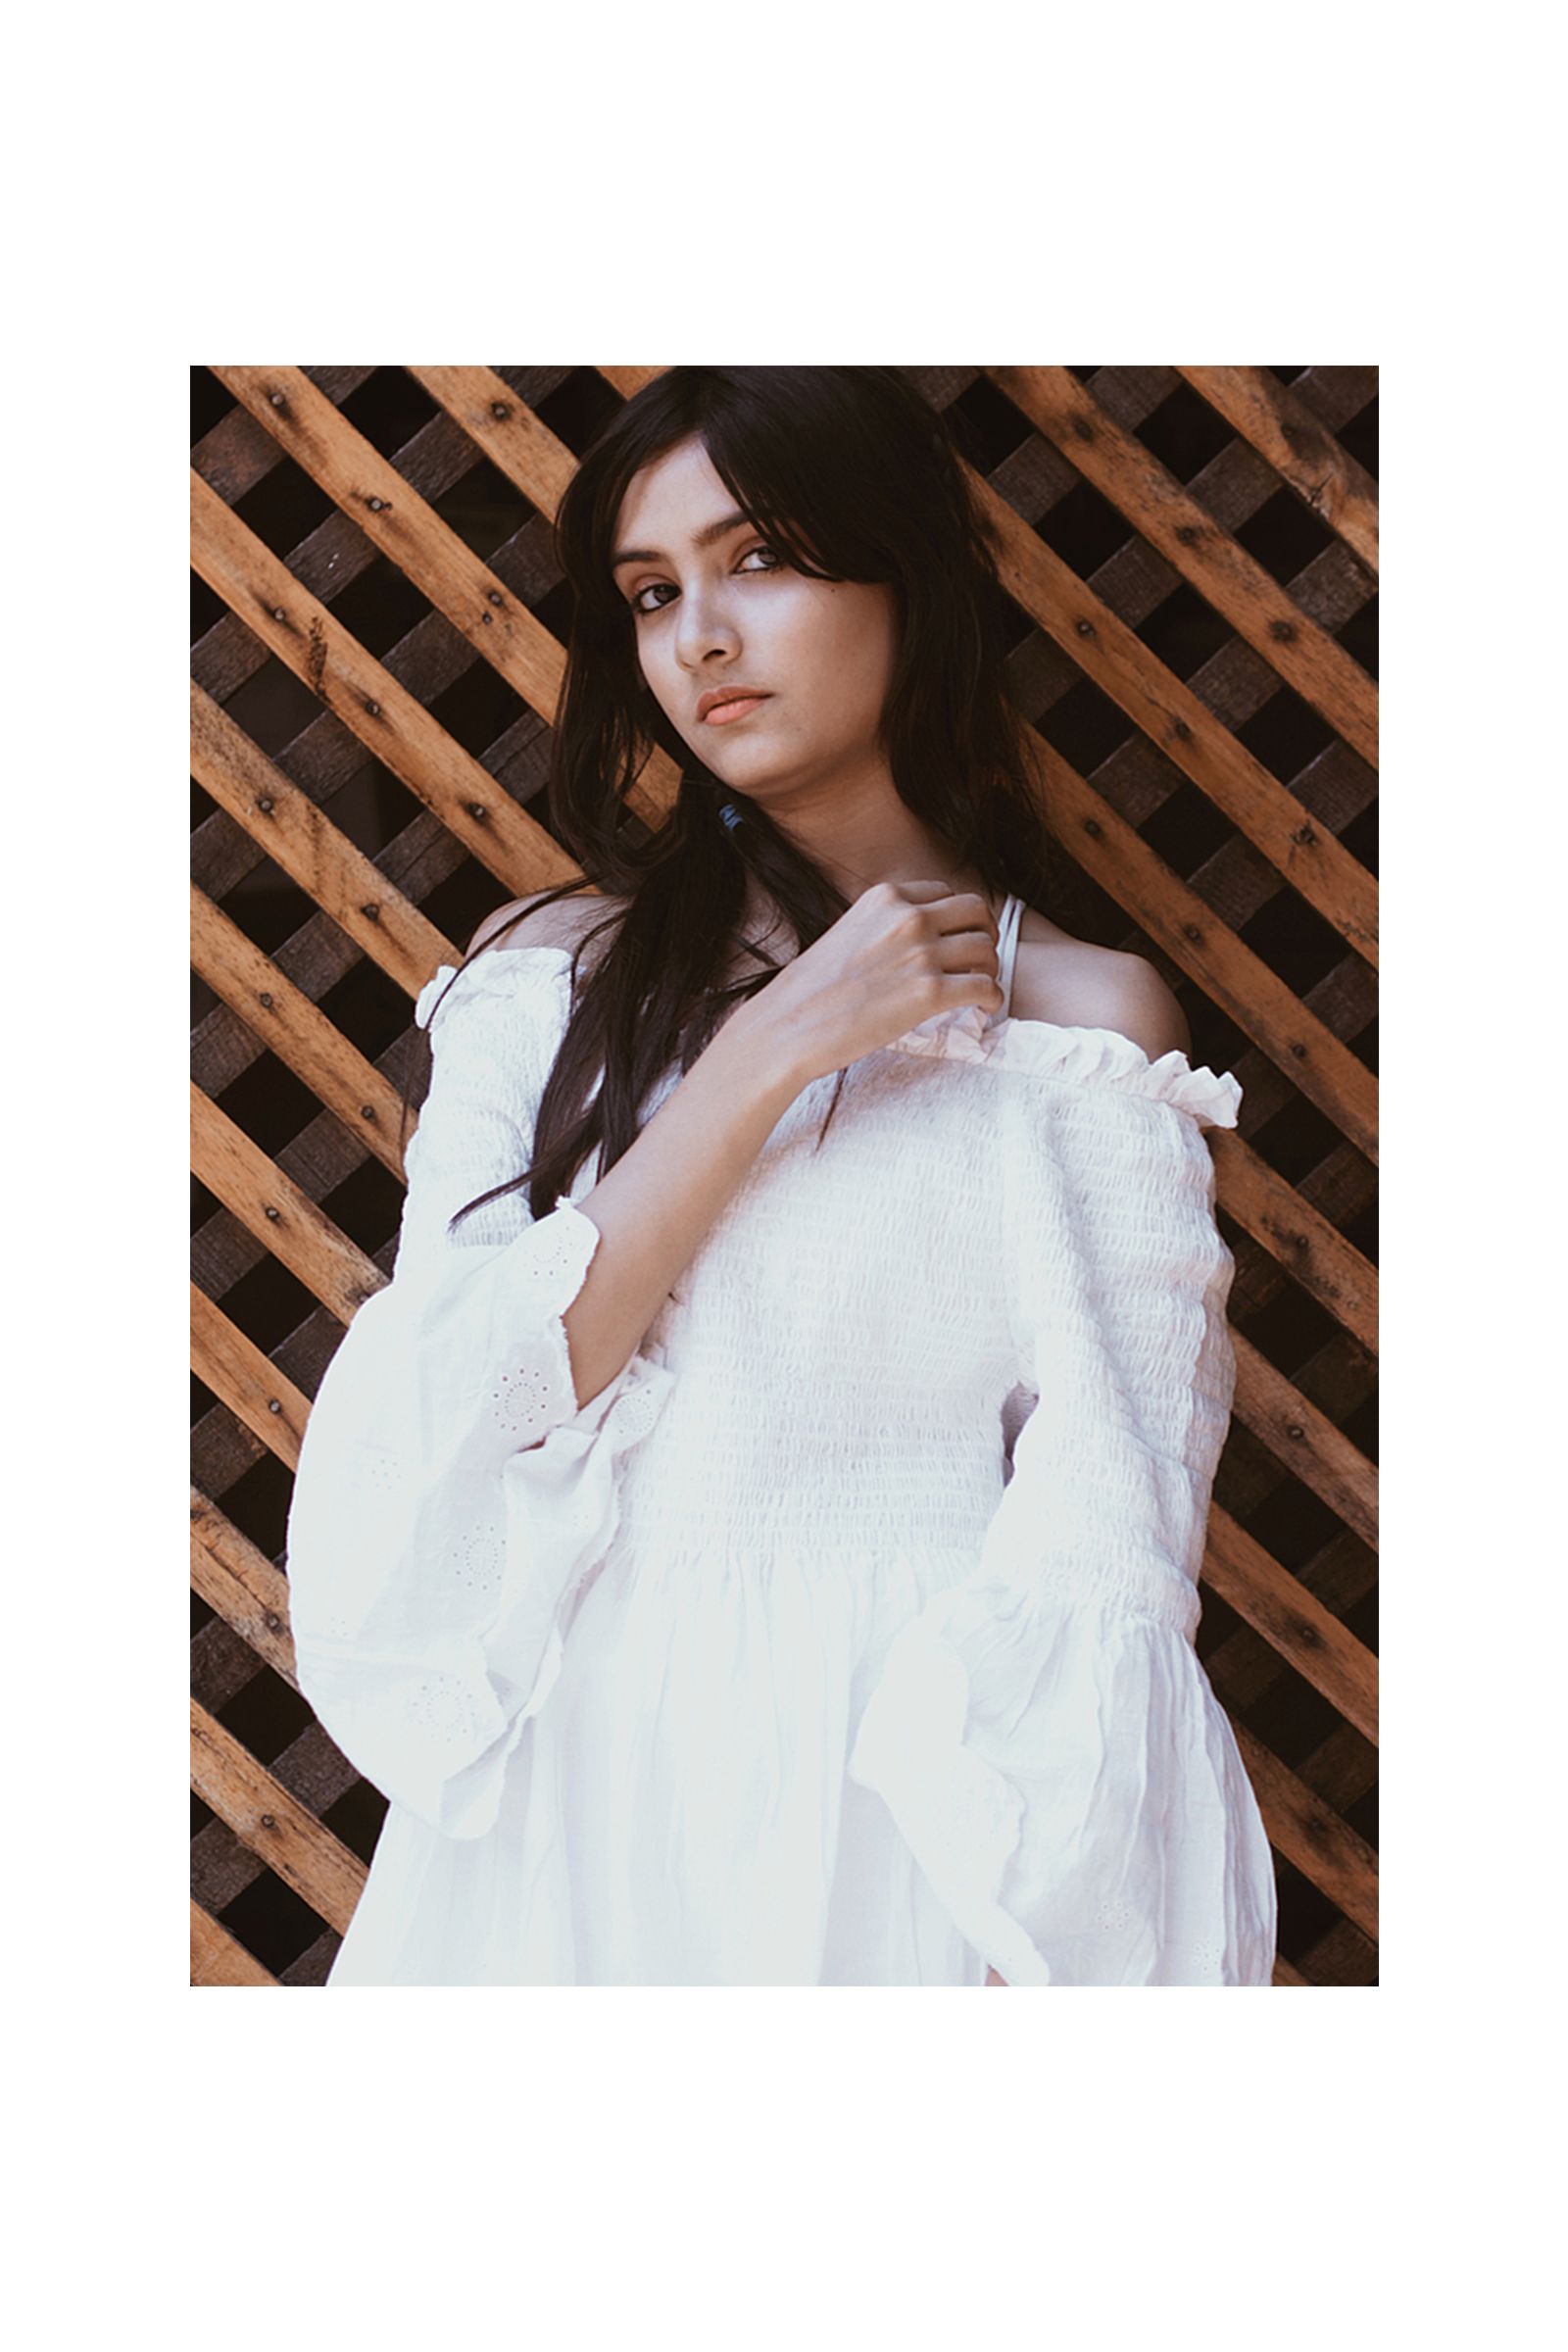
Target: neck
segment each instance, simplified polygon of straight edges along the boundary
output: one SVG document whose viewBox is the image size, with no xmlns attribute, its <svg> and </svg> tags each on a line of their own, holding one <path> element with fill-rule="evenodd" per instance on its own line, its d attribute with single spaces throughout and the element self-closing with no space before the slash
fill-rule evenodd
<svg viewBox="0 0 1568 2352">
<path fill-rule="evenodd" d="M 788 806 L 768 804 L 768 814 L 852 903 L 867 889 L 880 882 L 945 882 L 954 892 L 971 890 L 989 896 L 979 873 L 957 858 L 949 843 L 905 805 L 885 772 L 854 781 L 837 778 L 831 790 L 807 790 L 791 796 Z M 754 919 L 767 911 L 763 894 L 754 878 L 749 885 L 749 908 Z"/>
</svg>

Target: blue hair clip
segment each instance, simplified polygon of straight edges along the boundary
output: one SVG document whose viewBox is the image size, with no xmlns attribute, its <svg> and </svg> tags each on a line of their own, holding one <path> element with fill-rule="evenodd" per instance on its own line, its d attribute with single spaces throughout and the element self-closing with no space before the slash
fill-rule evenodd
<svg viewBox="0 0 1568 2352">
<path fill-rule="evenodd" d="M 725 801 L 721 806 L 719 813 L 727 829 L 733 832 L 744 821 L 740 813 L 731 802 Z"/>
</svg>

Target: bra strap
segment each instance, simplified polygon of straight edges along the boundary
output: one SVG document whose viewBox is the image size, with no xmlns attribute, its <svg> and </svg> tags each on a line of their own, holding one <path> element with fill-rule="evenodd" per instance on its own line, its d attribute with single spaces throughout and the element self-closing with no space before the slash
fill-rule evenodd
<svg viewBox="0 0 1568 2352">
<path fill-rule="evenodd" d="M 993 1018 L 998 1021 L 1010 1017 L 1013 974 L 1023 905 L 1019 896 L 1008 894 L 999 923 L 999 981 L 1003 991 L 1003 1004 Z"/>
</svg>

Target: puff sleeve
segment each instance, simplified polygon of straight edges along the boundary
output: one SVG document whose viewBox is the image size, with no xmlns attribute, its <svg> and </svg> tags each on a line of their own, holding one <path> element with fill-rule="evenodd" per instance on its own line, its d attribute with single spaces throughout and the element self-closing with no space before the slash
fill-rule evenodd
<svg viewBox="0 0 1568 2352">
<path fill-rule="evenodd" d="M 1031 1410 L 1018 1433 L 1005 1485 L 971 1574 L 937 1594 L 896 1635 L 855 1736 L 850 1777 L 878 1791 L 958 1930 L 1009 1984 L 1269 1984 L 1274 1958 L 1275 1887 L 1269 1845 L 1234 1735 L 1194 1648 L 1208 1495 L 1230 1414 L 1236 1369 L 1225 1309 L 1234 1264 L 1213 1218 L 1213 1170 L 1200 1126 L 1233 1123 L 1240 1088 L 1172 1056 L 1152 1066 L 1130 1047 L 1103 1085 L 1008 1076 L 1005 1227 L 1014 1279 L 1016 1363 Z"/>
<path fill-rule="evenodd" d="M 360 1307 L 318 1386 L 297 1466 L 286 1534 L 291 1625 L 300 1689 L 342 1752 L 394 1802 L 451 1838 L 477 1838 L 496 1824 L 510 1756 L 555 1682 L 574 1600 L 616 1529 L 617 1459 L 654 1425 L 672 1376 L 653 1353 L 635 1353 L 612 1382 L 579 1407 L 563 1316 L 581 1287 L 601 1236 L 566 1195 L 534 1222 L 522 1188 L 482 1206 L 447 1232 L 456 1209 L 527 1166 L 537 1105 L 568 1010 L 566 958 L 537 951 L 497 951 L 459 971 L 443 965 L 419 997 L 416 1017 L 431 1031 L 433 1074 L 406 1160 L 407 1187 L 394 1278 Z"/>
</svg>

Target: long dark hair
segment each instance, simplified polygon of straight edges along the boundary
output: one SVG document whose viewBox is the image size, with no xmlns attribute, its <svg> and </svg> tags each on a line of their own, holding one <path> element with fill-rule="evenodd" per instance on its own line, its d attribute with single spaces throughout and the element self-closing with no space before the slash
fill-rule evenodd
<svg viewBox="0 0 1568 2352">
<path fill-rule="evenodd" d="M 585 876 L 533 897 L 466 959 L 489 951 L 523 913 L 591 886 L 623 901 L 579 940 L 571 959 L 571 1011 L 539 1104 L 530 1167 L 465 1205 L 458 1216 L 526 1183 L 532 1217 L 546 1215 L 598 1146 L 601 1176 L 632 1146 L 650 1091 L 674 1064 L 689 1069 L 735 1002 L 758 992 L 781 966 L 742 937 L 750 871 L 806 950 L 849 908 L 845 896 L 761 809 L 715 778 L 669 724 L 641 676 L 632 612 L 611 574 L 615 519 L 632 477 L 689 436 L 698 436 L 737 506 L 783 558 L 808 577 L 888 584 L 896 594 L 898 650 L 880 738 L 899 797 L 999 894 L 1011 891 L 1038 906 L 1045 884 L 1045 830 L 1033 792 L 1027 734 L 1005 690 L 999 628 L 1002 599 L 992 528 L 972 496 L 947 423 L 897 368 L 671 368 L 632 397 L 583 457 L 558 507 L 555 550 L 575 599 L 547 787 L 549 822 Z M 656 744 L 675 761 L 681 777 L 672 814 L 649 837 L 626 799 Z M 759 966 L 726 986 L 722 978 L 738 951 Z M 583 979 L 584 953 L 608 928 L 614 936 Z M 820 1133 L 825 1135 L 848 1074 L 841 1071 Z"/>
</svg>

